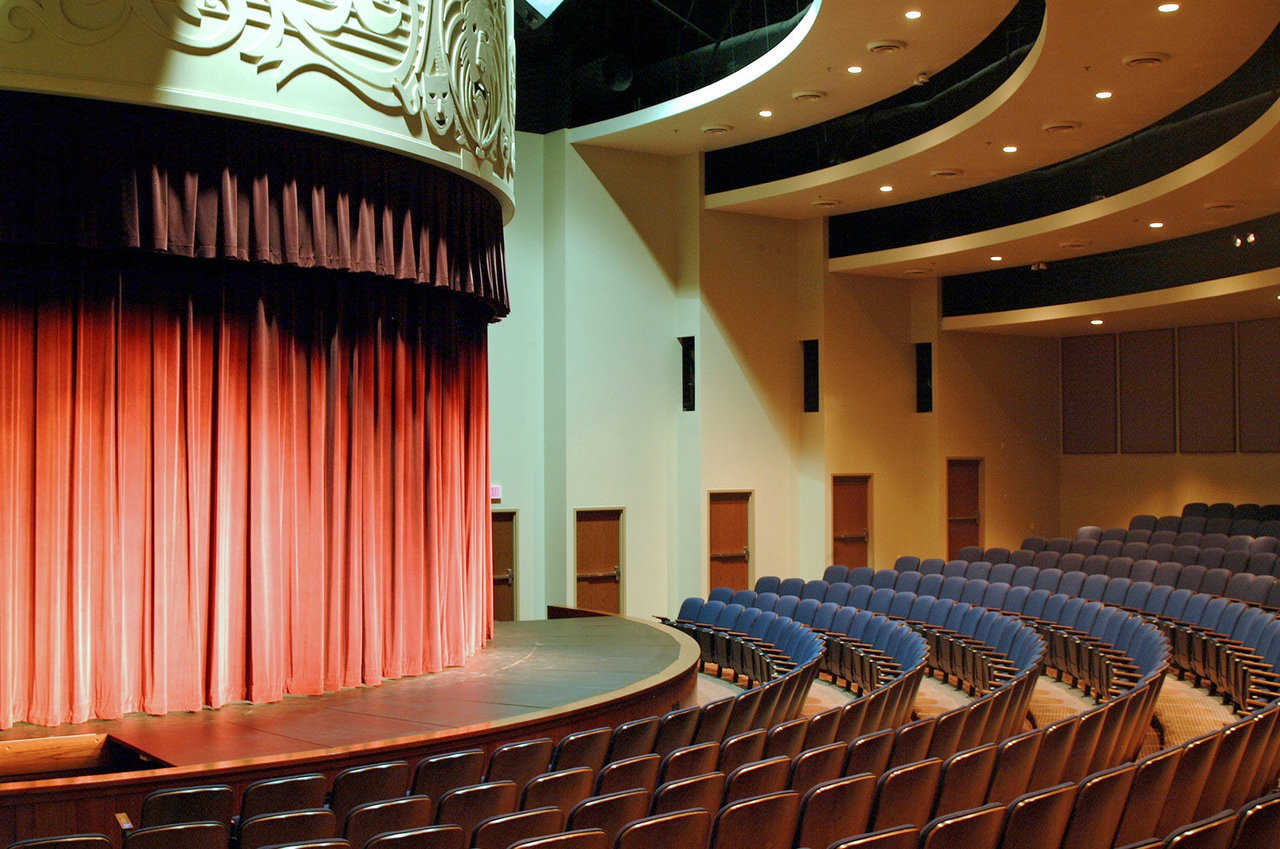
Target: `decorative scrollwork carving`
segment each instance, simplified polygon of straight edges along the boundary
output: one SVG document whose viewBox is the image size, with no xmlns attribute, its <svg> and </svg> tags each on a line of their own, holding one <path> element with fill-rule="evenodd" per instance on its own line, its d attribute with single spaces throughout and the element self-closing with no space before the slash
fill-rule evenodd
<svg viewBox="0 0 1280 849">
<path fill-rule="evenodd" d="M 508 22 L 507 0 L 177 0 L 176 4 L 165 0 L 0 0 L 0 41 L 18 43 L 46 34 L 74 47 L 118 43 L 123 55 L 135 47 L 122 35 L 130 20 L 139 21 L 169 49 L 192 55 L 208 55 L 235 48 L 241 61 L 273 79 L 276 93 L 303 73 L 318 72 L 333 78 L 382 114 L 400 114 L 405 120 L 405 132 L 446 151 L 463 152 L 491 168 L 498 178 L 510 181 L 513 171 L 511 143 L 514 126 L 514 45 Z"/>
</svg>

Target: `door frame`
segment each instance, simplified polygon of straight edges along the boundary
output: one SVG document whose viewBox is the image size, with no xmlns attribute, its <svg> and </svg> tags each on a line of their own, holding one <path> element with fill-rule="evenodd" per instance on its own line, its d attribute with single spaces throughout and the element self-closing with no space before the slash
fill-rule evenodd
<svg viewBox="0 0 1280 849">
<path fill-rule="evenodd" d="M 721 494 L 747 494 L 747 564 L 748 568 L 747 581 L 747 588 L 754 587 L 756 576 L 755 516 L 756 492 L 755 488 L 712 488 L 705 490 L 704 503 L 707 507 L 703 524 L 702 545 L 703 551 L 701 577 L 704 599 L 710 591 L 710 512 L 711 496 Z"/>
<path fill-rule="evenodd" d="M 611 505 L 573 507 L 568 544 L 570 555 L 568 559 L 569 584 L 572 588 L 571 606 L 577 607 L 577 536 L 576 531 L 579 512 L 610 511 L 615 510 L 619 512 L 619 615 L 626 615 L 627 566 L 626 561 L 627 546 L 626 521 L 627 512 L 625 506 Z"/>
<path fill-rule="evenodd" d="M 513 576 L 511 585 L 513 614 L 513 622 L 521 619 L 519 602 L 521 597 L 519 586 L 521 580 L 519 540 L 520 523 L 519 510 L 515 508 L 495 507 L 491 505 L 491 528 L 494 514 L 503 513 L 510 513 L 512 525 L 512 568 Z M 492 539 L 491 541 L 491 582 L 492 578 Z"/>
<path fill-rule="evenodd" d="M 944 550 L 949 552 L 950 544 L 950 522 L 949 476 L 950 464 L 954 461 L 976 461 L 978 465 L 977 500 L 978 520 L 978 540 L 977 545 L 985 550 L 985 480 L 986 474 L 985 457 L 968 455 L 948 456 L 944 457 L 942 488 L 942 537 Z"/>
<path fill-rule="evenodd" d="M 875 568 L 875 548 L 877 535 L 874 531 L 875 510 L 874 489 L 875 474 L 871 472 L 834 472 L 829 475 L 829 483 L 825 495 L 827 505 L 826 514 L 826 555 L 827 565 L 835 564 L 834 549 L 835 545 L 834 534 L 834 486 L 837 478 L 854 478 L 865 477 L 867 481 L 867 565 Z"/>
</svg>

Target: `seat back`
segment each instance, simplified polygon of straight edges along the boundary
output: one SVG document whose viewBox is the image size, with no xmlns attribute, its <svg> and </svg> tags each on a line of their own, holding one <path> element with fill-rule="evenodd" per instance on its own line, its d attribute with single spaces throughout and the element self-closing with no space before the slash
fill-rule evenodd
<svg viewBox="0 0 1280 849">
<path fill-rule="evenodd" d="M 599 829 L 607 836 L 607 846 L 612 846 L 614 839 L 627 823 L 642 818 L 649 813 L 651 794 L 642 788 L 589 797 L 581 801 L 571 809 L 566 819 L 566 831 L 585 829 Z"/>
<path fill-rule="evenodd" d="M 1067 830 L 1077 791 L 1077 785 L 1068 782 L 1026 793 L 1012 801 L 1007 807 L 1007 817 L 999 849 L 1041 849 L 1060 846 Z"/>
<path fill-rule="evenodd" d="M 585 766 L 545 773 L 530 779 L 523 788 L 519 809 L 524 810 L 550 806 L 555 807 L 567 814 L 575 805 L 592 794 L 595 776 L 593 771 Z"/>
<path fill-rule="evenodd" d="M 981 806 L 986 798 L 995 766 L 998 750 L 996 744 L 987 744 L 956 753 L 945 761 L 933 815 L 940 817 L 964 810 Z"/>
<path fill-rule="evenodd" d="M 611 727 L 603 727 L 571 733 L 562 738 L 556 746 L 550 764 L 551 769 L 558 770 L 582 766 L 598 771 L 602 768 L 607 759 L 612 732 Z M 458 783 L 475 783 L 478 778 L 474 781 Z"/>
<path fill-rule="evenodd" d="M 662 757 L 658 777 L 659 783 L 675 779 L 710 772 L 716 769 L 720 753 L 720 745 L 712 742 L 695 744 L 677 749 Z M 760 746 L 763 747 L 763 733 L 760 733 Z"/>
<path fill-rule="evenodd" d="M 656 787 L 663 756 L 656 754 L 648 754 L 608 762 L 598 775 L 594 791 L 596 795 L 600 795 L 637 788 L 641 788 L 651 792 Z"/>
<path fill-rule="evenodd" d="M 1079 785 L 1069 824 L 1062 845 L 1062 849 L 1095 849 L 1102 846 L 1112 846 L 1136 770 L 1136 764 L 1126 764 L 1095 773 L 1085 778 Z"/>
<path fill-rule="evenodd" d="M 900 825 L 857 836 L 843 840 L 833 845 L 828 849 L 916 849 L 920 836 L 920 829 L 913 825 Z"/>
<path fill-rule="evenodd" d="M 151 792 L 143 799 L 139 821 L 140 828 L 179 823 L 206 821 L 222 822 L 229 825 L 234 814 L 234 797 L 230 786 L 221 784 L 163 789 Z"/>
<path fill-rule="evenodd" d="M 431 802 L 426 796 L 405 796 L 398 798 L 366 803 L 357 806 L 351 810 L 346 818 L 343 836 L 355 847 L 363 847 L 373 836 L 383 833 L 422 827 L 431 825 Z"/>
<path fill-rule="evenodd" d="M 693 808 L 703 808 L 710 811 L 718 810 L 724 800 L 727 777 L 723 772 L 718 771 L 669 781 L 659 786 L 653 794 L 652 803 L 648 813 L 656 814 L 665 813 Z"/>
<path fill-rule="evenodd" d="M 1173 747 L 1156 753 L 1138 762 L 1133 782 L 1116 837 L 1116 845 L 1120 846 L 1157 836 L 1157 824 L 1170 790 L 1181 751 L 1181 747 Z"/>
<path fill-rule="evenodd" d="M 492 816 L 479 823 L 473 831 L 470 846 L 474 849 L 504 849 L 521 840 L 555 834 L 562 829 L 564 814 L 556 807 L 544 807 Z"/>
<path fill-rule="evenodd" d="M 332 812 L 326 808 L 312 808 L 303 810 L 280 811 L 260 814 L 241 821 L 238 846 L 242 849 L 259 849 L 264 846 L 283 844 L 333 837 L 337 832 L 337 822 Z"/>
<path fill-rule="evenodd" d="M 327 779 L 319 772 L 258 780 L 246 786 L 241 796 L 240 821 L 244 822 L 258 815 L 277 812 L 320 808 L 324 806 L 327 784 Z"/>
<path fill-rule="evenodd" d="M 614 845 L 614 849 L 653 849 L 657 847 L 688 847 L 692 849 L 703 849 L 707 848 L 712 822 L 712 813 L 706 810 L 694 809 L 653 815 L 630 823 L 620 831 Z"/>
<path fill-rule="evenodd" d="M 466 849 L 467 836 L 457 825 L 445 824 L 387 833 L 376 836 L 366 843 L 364 849 Z M 350 846 L 344 839 L 343 846 Z"/>
<path fill-rule="evenodd" d="M 673 750 L 691 744 L 701 715 L 701 708 L 696 705 L 671 711 L 660 719 L 658 731 L 653 747 L 653 752 L 664 755 Z"/>
<path fill-rule="evenodd" d="M 922 849 L 997 849 L 1005 819 L 1004 805 L 989 804 L 981 807 L 939 817 L 926 825 L 922 832 Z"/>
<path fill-rule="evenodd" d="M 349 812 L 359 804 L 405 796 L 409 783 L 409 767 L 406 761 L 390 761 L 348 768 L 341 771 L 335 776 L 329 796 L 329 806 L 340 822 L 345 822 Z"/>
<path fill-rule="evenodd" d="M 752 797 L 787 789 L 787 782 L 791 767 L 791 759 L 785 756 L 780 756 L 744 764 L 727 774 L 723 800 L 725 804 Z"/>
<path fill-rule="evenodd" d="M 793 757 L 791 761 L 788 788 L 804 795 L 815 785 L 829 781 L 842 775 L 847 755 L 847 746 L 842 742 L 833 742 L 826 745 L 806 750 Z"/>
<path fill-rule="evenodd" d="M 794 843 L 798 847 L 828 846 L 843 837 L 863 833 L 868 828 L 875 791 L 875 777 L 869 774 L 859 774 L 834 779 L 814 785 L 802 797 L 798 826 Z"/>
<path fill-rule="evenodd" d="M 480 783 L 483 779 L 485 755 L 483 750 L 476 748 L 430 756 L 419 761 L 415 768 L 411 790 L 413 794 L 429 797 L 433 806 L 449 789 Z M 604 737 L 604 747 L 608 746 L 608 733 Z"/>
<path fill-rule="evenodd" d="M 660 717 L 652 716 L 628 721 L 615 726 L 612 733 L 606 761 L 610 762 L 652 753 L 660 723 Z M 708 708 L 714 703 L 703 706 L 704 717 Z"/>
<path fill-rule="evenodd" d="M 711 849 L 741 849 L 748 846 L 757 849 L 791 849 L 799 817 L 800 795 L 793 791 L 780 791 L 728 803 L 715 816 L 710 845 Z M 681 846 L 686 844 L 671 844 Z"/>
<path fill-rule="evenodd" d="M 480 822 L 498 814 L 513 812 L 517 806 L 519 789 L 513 781 L 504 780 L 456 788 L 446 793 L 437 803 L 435 819 L 437 824 L 451 824 L 459 826 L 465 834 L 471 835 Z"/>
<path fill-rule="evenodd" d="M 612 841 L 601 829 L 581 829 L 561 833 L 525 839 L 512 844 L 508 849 L 611 849 Z"/>
<path fill-rule="evenodd" d="M 921 823 L 929 820 L 942 770 L 942 761 L 936 757 L 886 770 L 879 778 L 872 827 L 878 829 L 902 823 Z"/>
</svg>

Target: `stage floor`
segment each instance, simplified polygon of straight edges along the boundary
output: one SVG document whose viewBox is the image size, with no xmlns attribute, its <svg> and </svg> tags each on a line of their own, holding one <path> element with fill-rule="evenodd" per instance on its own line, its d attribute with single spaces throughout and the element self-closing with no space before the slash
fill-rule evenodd
<svg viewBox="0 0 1280 849">
<path fill-rule="evenodd" d="M 464 667 L 316 696 L 291 696 L 271 704 L 238 703 L 195 713 L 174 713 L 158 717 L 135 713 L 114 721 L 99 720 L 50 728 L 20 725 L 0 733 L 0 741 L 86 733 L 105 734 L 169 766 L 190 766 L 250 758 L 268 758 L 412 738 L 428 743 L 435 736 L 454 738 L 590 707 L 597 703 L 644 691 L 689 662 L 689 649 L 672 630 L 618 617 L 599 617 L 496 623 L 494 639 Z"/>
</svg>

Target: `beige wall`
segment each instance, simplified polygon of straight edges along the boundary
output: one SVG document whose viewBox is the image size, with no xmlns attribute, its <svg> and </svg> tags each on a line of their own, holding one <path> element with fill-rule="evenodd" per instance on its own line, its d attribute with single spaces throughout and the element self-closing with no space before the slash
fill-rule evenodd
<svg viewBox="0 0 1280 849">
<path fill-rule="evenodd" d="M 1060 531 L 1069 536 L 1081 525 L 1093 524 L 1109 527 L 1126 527 L 1134 514 L 1177 515 L 1185 503 L 1194 501 L 1244 503 L 1249 502 L 1280 503 L 1280 454 L 1228 454 L 1177 455 L 1163 454 L 1064 455 L 1061 460 L 1062 476 Z"/>
</svg>

